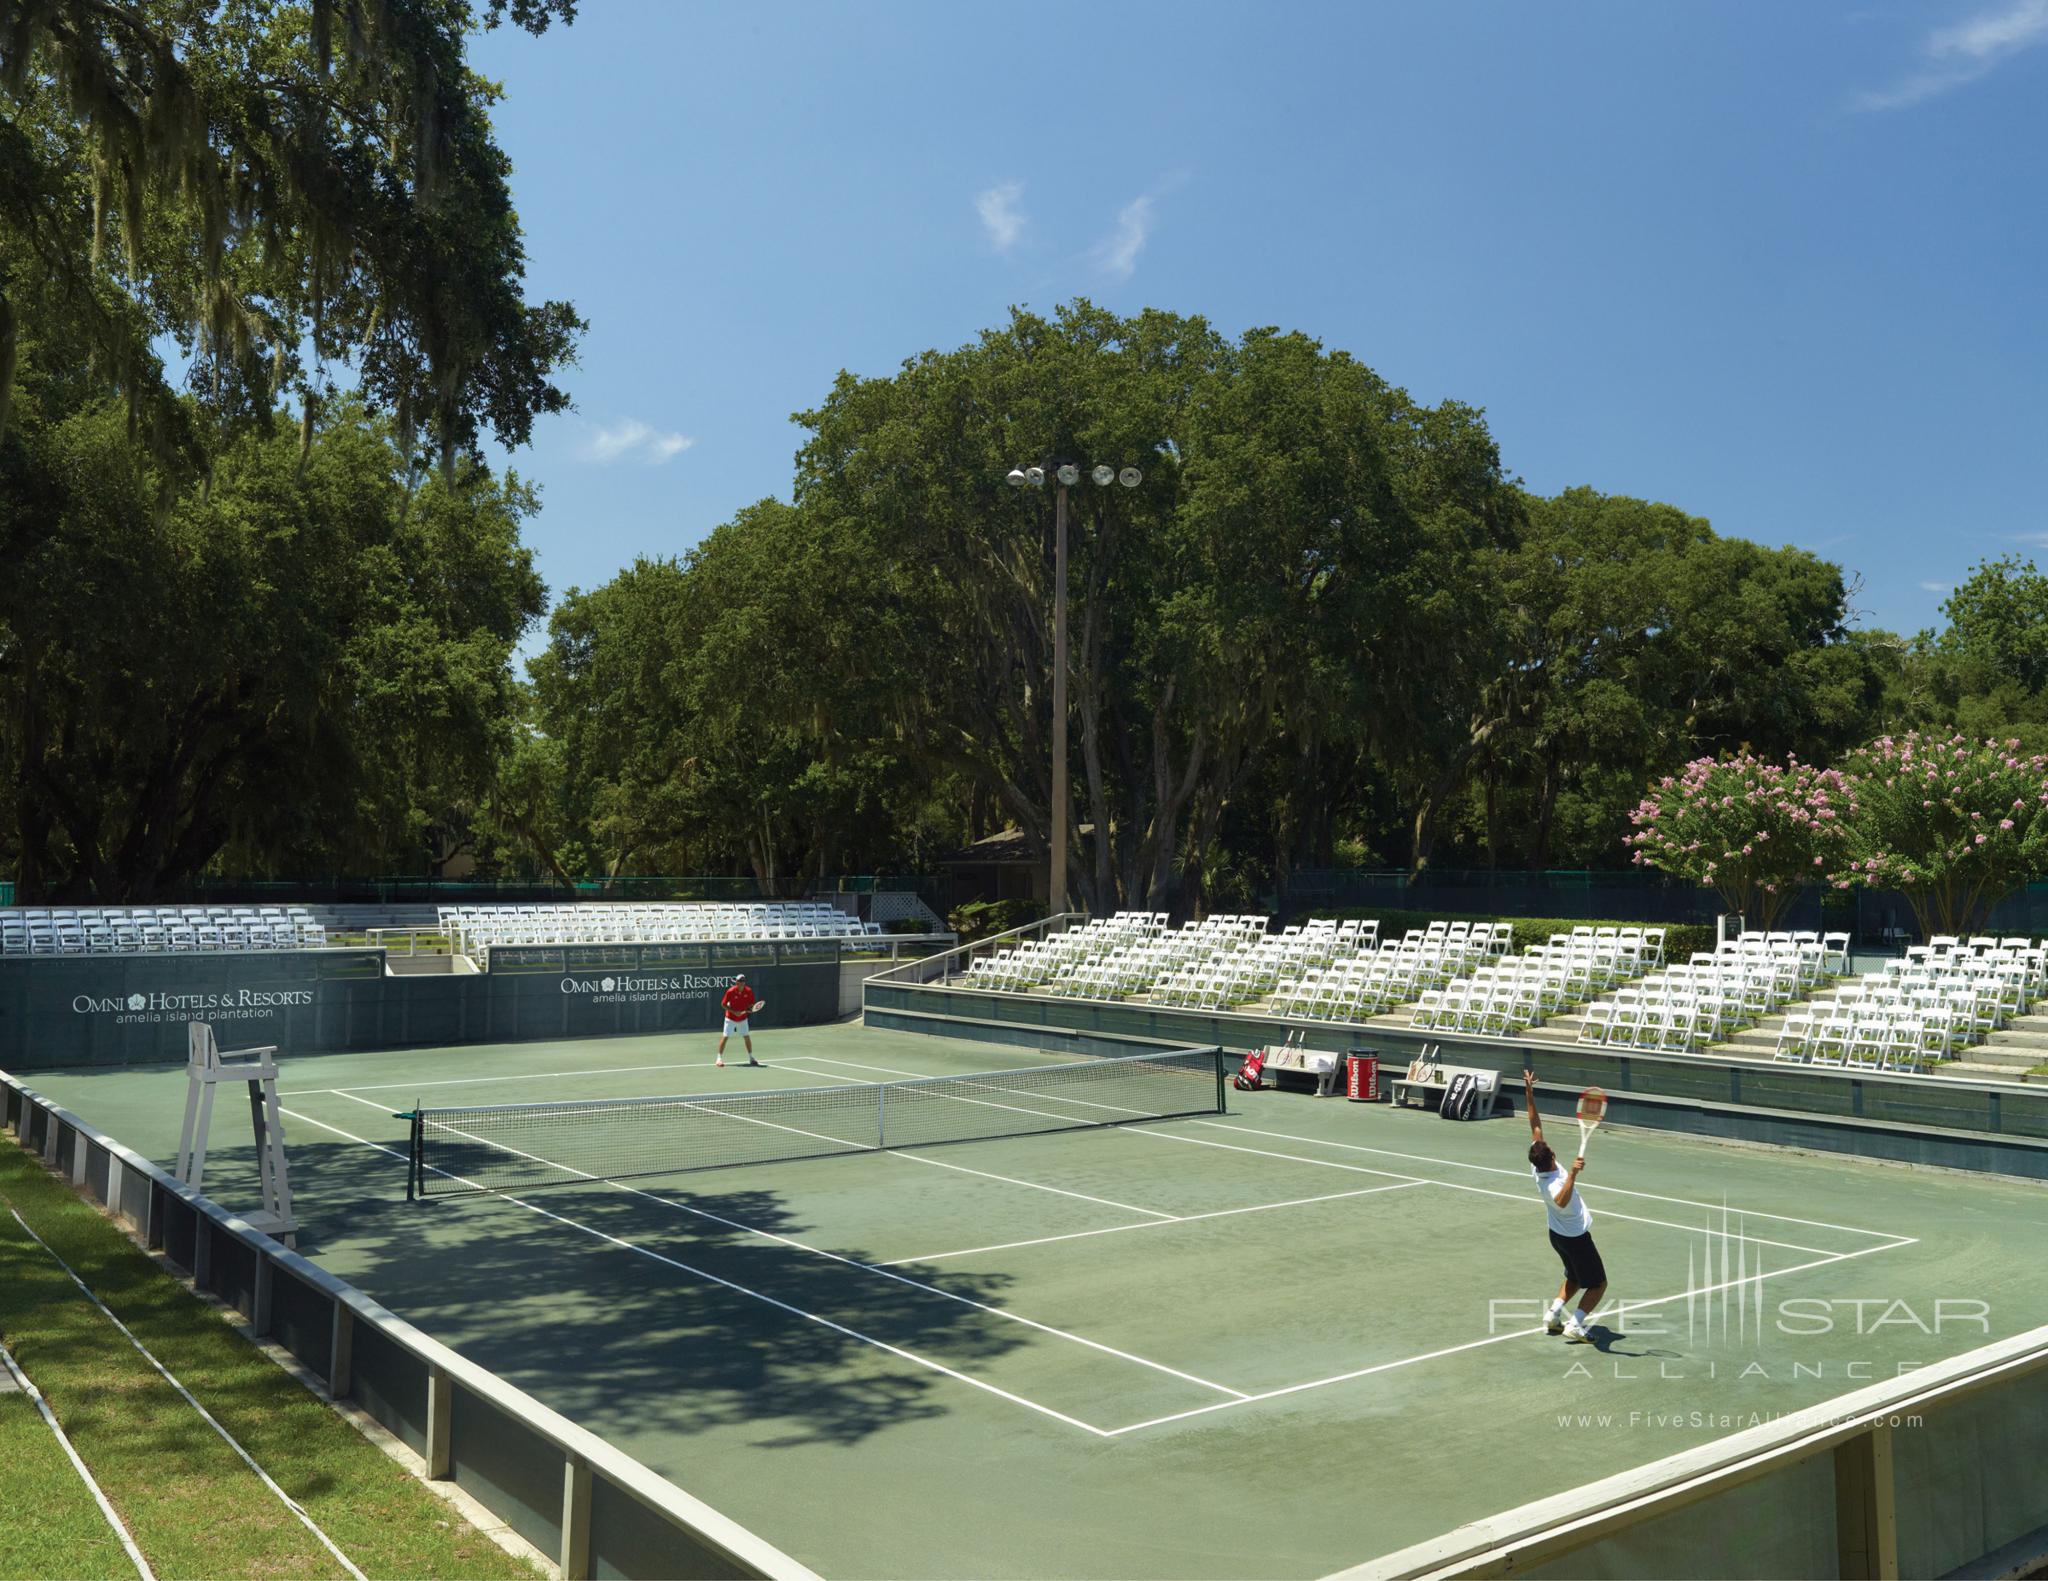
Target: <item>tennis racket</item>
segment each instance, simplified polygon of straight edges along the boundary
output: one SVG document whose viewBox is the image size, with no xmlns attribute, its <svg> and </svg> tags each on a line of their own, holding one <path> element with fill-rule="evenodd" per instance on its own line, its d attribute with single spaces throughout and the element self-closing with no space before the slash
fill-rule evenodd
<svg viewBox="0 0 2048 1581">
<path fill-rule="evenodd" d="M 1578 1153 L 1581 1158 L 1585 1156 L 1592 1135 L 1605 1118 L 1608 1101 L 1604 1092 L 1596 1087 L 1589 1087 L 1582 1092 L 1577 1109 L 1580 1134 Z"/>
<path fill-rule="evenodd" d="M 766 1009 L 766 1004 L 764 1000 L 757 1000 L 750 1006 L 748 1014 L 750 1020 L 752 1016 L 762 1013 Z"/>
</svg>

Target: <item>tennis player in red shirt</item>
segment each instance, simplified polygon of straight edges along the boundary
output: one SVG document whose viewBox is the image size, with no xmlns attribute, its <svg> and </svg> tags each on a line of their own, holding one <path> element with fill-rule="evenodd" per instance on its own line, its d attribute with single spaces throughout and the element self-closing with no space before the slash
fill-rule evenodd
<svg viewBox="0 0 2048 1581">
<path fill-rule="evenodd" d="M 758 1066 L 762 1063 L 753 1056 L 748 1019 L 756 1002 L 756 996 L 742 973 L 736 975 L 733 984 L 725 991 L 721 1001 L 724 1017 L 722 1034 L 717 1045 L 716 1065 L 724 1067 L 723 1053 L 728 1039 L 736 1033 L 741 1036 L 748 1055 L 747 1065 Z"/>
</svg>

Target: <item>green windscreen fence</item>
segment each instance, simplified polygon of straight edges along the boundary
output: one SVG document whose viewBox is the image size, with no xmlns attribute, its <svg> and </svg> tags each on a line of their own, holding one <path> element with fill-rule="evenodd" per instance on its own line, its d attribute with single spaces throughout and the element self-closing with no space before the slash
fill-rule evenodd
<svg viewBox="0 0 2048 1581">
<path fill-rule="evenodd" d="M 841 947 L 836 941 L 779 941 L 757 944 L 577 946 L 494 952 L 487 973 L 388 976 L 380 950 L 264 951 L 17 959 L 0 962 L 0 1047 L 11 1070 L 184 1060 L 188 1022 L 210 1022 L 224 1048 L 275 1045 L 289 1053 L 569 1038 L 634 1033 L 711 1031 L 719 1027 L 721 995 L 743 972 L 780 1027 L 835 1020 L 840 1013 Z"/>
</svg>

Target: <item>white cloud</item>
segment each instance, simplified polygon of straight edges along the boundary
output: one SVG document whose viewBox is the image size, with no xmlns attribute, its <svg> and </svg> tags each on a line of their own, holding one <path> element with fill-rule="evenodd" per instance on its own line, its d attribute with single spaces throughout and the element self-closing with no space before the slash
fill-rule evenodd
<svg viewBox="0 0 2048 1581">
<path fill-rule="evenodd" d="M 1923 581 L 1918 584 L 1922 590 L 1932 594 L 1945 594 L 1953 589 L 1953 583 L 1938 581 Z"/>
<path fill-rule="evenodd" d="M 999 252 L 1008 252 L 1016 245 L 1026 227 L 1026 217 L 1021 205 L 1022 183 L 1011 181 L 989 188 L 976 196 L 975 207 L 991 245 Z"/>
<path fill-rule="evenodd" d="M 1121 279 L 1129 279 L 1134 272 L 1137 260 L 1156 222 L 1156 201 L 1153 194 L 1145 194 L 1134 199 L 1119 212 L 1115 229 L 1095 249 L 1096 259 L 1103 269 Z"/>
<path fill-rule="evenodd" d="M 696 439 L 674 432 L 660 432 L 641 420 L 627 418 L 609 426 L 599 425 L 592 429 L 579 446 L 581 459 L 605 466 L 622 460 L 637 460 L 647 465 L 659 465 L 695 445 Z"/>
<path fill-rule="evenodd" d="M 1983 77 L 2015 55 L 2048 41 L 2048 0 L 2005 0 L 2004 4 L 1932 31 L 1920 45 L 1924 64 L 1890 88 L 1863 93 L 1856 101 L 1860 109 L 1876 111 L 1903 108 L 1919 103 Z"/>
</svg>

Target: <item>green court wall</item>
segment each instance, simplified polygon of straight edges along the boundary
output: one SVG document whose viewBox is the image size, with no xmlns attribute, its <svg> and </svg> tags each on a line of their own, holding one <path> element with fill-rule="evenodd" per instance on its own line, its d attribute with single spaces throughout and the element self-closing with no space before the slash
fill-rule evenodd
<svg viewBox="0 0 2048 1581">
<path fill-rule="evenodd" d="M 831 940 L 757 944 L 593 946 L 494 952 L 489 972 L 389 976 L 382 949 L 72 957 L 0 962 L 0 1068 L 22 1071 L 68 1066 L 183 1061 L 189 1022 L 210 1022 L 223 1048 L 273 1045 L 294 1053 L 716 1030 L 721 994 L 742 971 L 781 1027 L 827 1022 L 839 1015 L 840 955 Z"/>
</svg>

